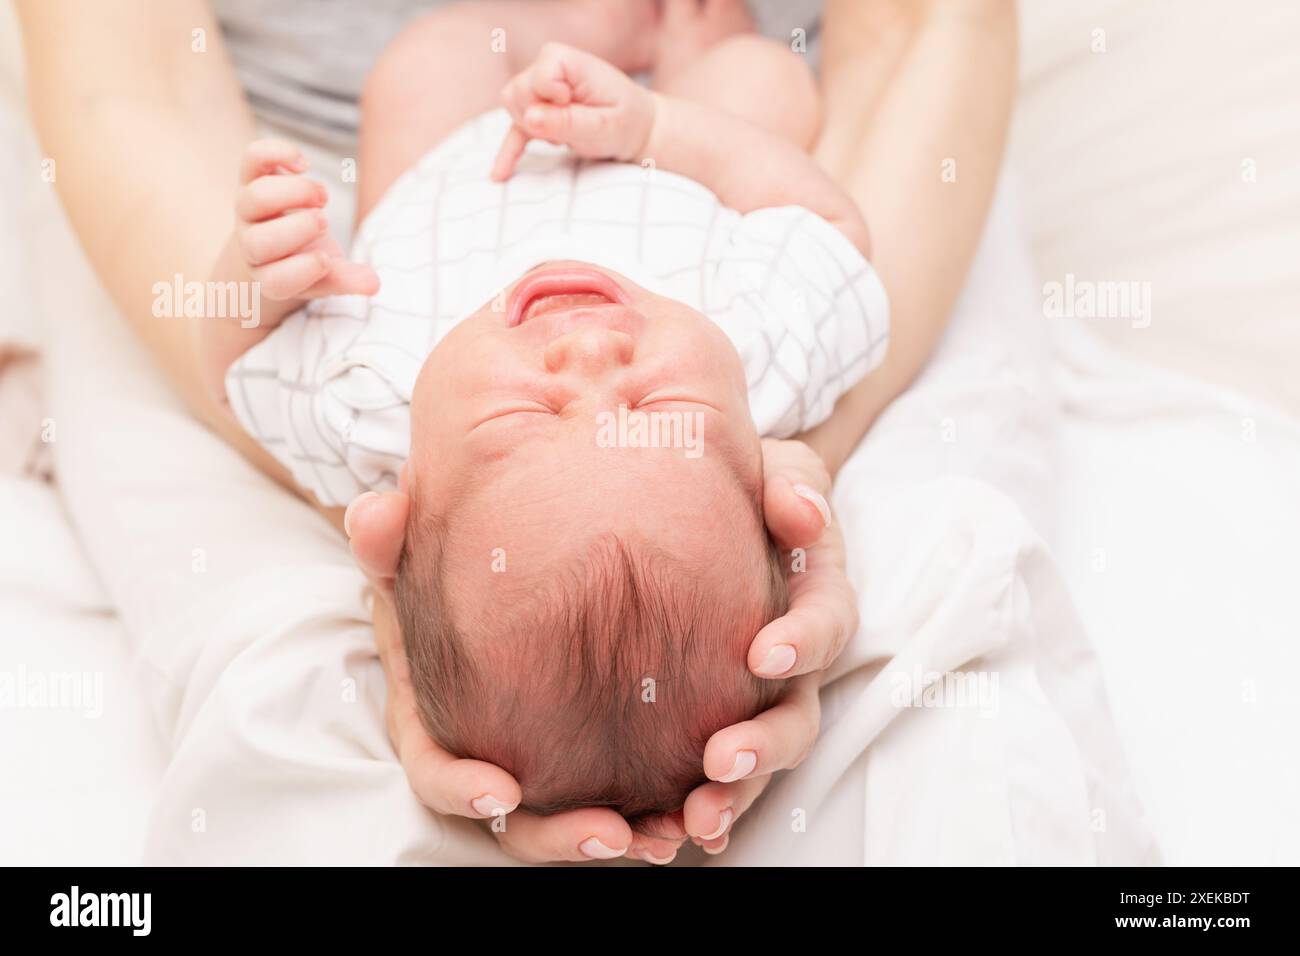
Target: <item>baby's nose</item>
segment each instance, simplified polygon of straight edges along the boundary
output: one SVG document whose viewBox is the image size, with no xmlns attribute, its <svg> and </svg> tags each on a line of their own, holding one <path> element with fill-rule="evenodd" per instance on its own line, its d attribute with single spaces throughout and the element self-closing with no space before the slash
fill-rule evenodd
<svg viewBox="0 0 1300 956">
<path fill-rule="evenodd" d="M 592 376 L 600 375 L 631 362 L 634 350 L 634 340 L 628 333 L 593 324 L 579 326 L 551 341 L 545 351 L 544 358 L 546 370 L 553 373 L 566 371 Z"/>
</svg>

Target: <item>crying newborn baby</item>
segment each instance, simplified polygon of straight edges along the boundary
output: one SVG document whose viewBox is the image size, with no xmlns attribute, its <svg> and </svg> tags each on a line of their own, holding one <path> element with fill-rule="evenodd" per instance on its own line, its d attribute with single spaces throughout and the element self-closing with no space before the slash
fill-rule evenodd
<svg viewBox="0 0 1300 956">
<path fill-rule="evenodd" d="M 505 107 L 479 115 L 437 144 L 389 187 L 363 220 L 349 263 L 319 233 L 267 242 L 248 263 L 310 261 L 297 272 L 260 273 L 266 304 L 262 329 L 217 328 L 203 345 L 237 419 L 324 505 L 346 505 L 362 492 L 394 488 L 403 473 L 412 504 L 394 596 L 423 722 L 447 750 L 500 765 L 520 781 L 524 807 L 542 813 L 599 804 L 631 817 L 676 810 L 703 777 L 702 754 L 711 734 L 769 708 L 782 686 L 750 675 L 745 656 L 755 633 L 786 610 L 784 561 L 764 529 L 760 435 L 792 436 L 826 419 L 838 398 L 882 359 L 887 335 L 887 298 L 866 258 L 866 233 L 857 211 L 766 110 L 762 85 L 797 55 L 759 42 L 746 55 L 755 72 L 733 80 L 757 98 L 758 122 L 707 103 L 718 91 L 645 89 L 606 61 L 571 47 L 548 44 L 504 92 Z M 243 194 L 261 191 L 260 224 L 285 223 L 310 205 L 296 150 L 265 141 L 249 148 Z M 384 110 L 382 94 L 365 107 Z"/>
</svg>

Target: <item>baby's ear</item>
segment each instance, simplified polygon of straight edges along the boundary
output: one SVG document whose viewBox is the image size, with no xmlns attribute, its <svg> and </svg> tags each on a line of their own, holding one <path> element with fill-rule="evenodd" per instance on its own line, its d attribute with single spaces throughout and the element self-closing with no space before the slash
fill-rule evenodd
<svg viewBox="0 0 1300 956">
<path fill-rule="evenodd" d="M 401 557 L 410 502 L 409 496 L 403 491 L 378 493 L 368 492 L 353 500 L 345 512 L 344 523 L 354 557 L 365 574 L 377 588 L 385 592 L 391 591 Z"/>
</svg>

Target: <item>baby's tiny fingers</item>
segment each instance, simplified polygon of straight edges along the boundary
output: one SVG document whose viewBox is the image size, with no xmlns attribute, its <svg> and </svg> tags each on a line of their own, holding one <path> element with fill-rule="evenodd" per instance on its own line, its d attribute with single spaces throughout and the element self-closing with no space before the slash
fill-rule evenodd
<svg viewBox="0 0 1300 956">
<path fill-rule="evenodd" d="M 263 266 L 254 267 L 251 271 L 252 279 L 259 284 L 261 294 L 272 300 L 283 300 L 295 298 L 326 275 L 330 267 L 329 255 L 321 252 L 309 252 L 291 256 Z"/>
<path fill-rule="evenodd" d="M 308 167 L 307 160 L 300 150 L 292 144 L 285 141 L 272 139 L 262 139 L 250 143 L 245 149 L 241 159 L 240 178 L 241 184 L 245 184 L 260 176 L 271 174 L 281 167 L 297 173 L 303 173 Z"/>
<path fill-rule="evenodd" d="M 239 232 L 239 242 L 249 264 L 255 266 L 267 264 L 303 249 L 324 233 L 328 227 L 328 219 L 321 211 L 303 210 L 276 219 L 244 226 Z"/>
<path fill-rule="evenodd" d="M 503 182 L 512 176 L 518 161 L 525 149 L 530 138 L 518 125 L 512 125 L 505 138 L 494 161 L 490 175 L 493 181 Z"/>
<path fill-rule="evenodd" d="M 525 75 L 529 90 L 538 99 L 561 106 L 569 104 L 572 99 L 572 88 L 566 78 L 563 53 L 553 58 L 539 60 Z"/>
<path fill-rule="evenodd" d="M 378 275 L 369 264 L 357 263 L 341 257 L 336 257 L 329 260 L 328 272 L 324 277 L 304 293 L 304 297 L 313 298 L 330 295 L 374 295 L 379 291 L 380 283 Z"/>
<path fill-rule="evenodd" d="M 525 110 L 521 126 L 529 136 L 555 144 L 569 145 L 581 156 L 616 156 L 622 147 L 617 140 L 618 134 L 616 124 L 611 124 L 611 113 L 605 108 L 574 104 L 567 106 L 557 106 L 539 103 L 530 106 Z"/>
<path fill-rule="evenodd" d="M 574 127 L 578 114 L 578 107 L 534 104 L 525 109 L 522 119 L 523 130 L 527 135 L 554 143 L 569 142 L 574 132 Z"/>
<path fill-rule="evenodd" d="M 266 220 L 290 210 L 324 206 L 328 200 L 328 192 L 323 184 L 300 176 L 261 176 L 239 189 L 235 205 L 237 217 L 244 222 L 254 223 Z"/>
</svg>

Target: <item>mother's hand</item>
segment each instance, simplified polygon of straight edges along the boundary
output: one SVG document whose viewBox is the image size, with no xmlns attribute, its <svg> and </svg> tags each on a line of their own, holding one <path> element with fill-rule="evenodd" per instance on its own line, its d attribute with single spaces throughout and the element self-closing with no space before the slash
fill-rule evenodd
<svg viewBox="0 0 1300 956">
<path fill-rule="evenodd" d="M 710 853 L 722 852 L 728 842 L 730 828 L 767 786 L 774 772 L 797 766 L 811 749 L 820 727 L 819 674 L 833 662 L 858 627 L 856 598 L 846 575 L 844 540 L 825 498 L 832 482 L 821 457 L 801 441 L 763 440 L 764 471 L 764 511 L 768 528 L 781 549 L 792 551 L 787 575 L 790 603 L 787 613 L 762 629 L 751 644 L 747 662 L 753 674 L 766 678 L 791 678 L 786 695 L 777 705 L 752 719 L 716 732 L 709 740 L 703 761 L 710 781 L 692 791 L 683 809 L 686 834 Z"/>
<path fill-rule="evenodd" d="M 843 539 L 825 498 L 832 482 L 821 458 L 801 441 L 764 440 L 764 510 L 768 528 L 781 549 L 792 551 L 787 580 L 791 604 L 786 614 L 763 628 L 751 644 L 748 660 L 751 671 L 762 678 L 791 678 L 787 693 L 777 705 L 752 719 L 716 732 L 705 747 L 704 768 L 710 781 L 691 792 L 681 813 L 643 821 L 635 833 L 625 819 L 610 809 L 591 807 L 543 817 L 516 809 L 523 795 L 518 782 L 504 770 L 486 762 L 456 757 L 437 745 L 420 722 L 392 597 L 409 500 L 404 492 L 362 495 L 349 507 L 345 523 L 354 556 L 376 590 L 374 611 L 376 638 L 387 679 L 387 729 L 415 795 L 438 813 L 492 820 L 492 829 L 505 852 L 524 862 L 581 861 L 630 857 L 658 864 L 670 862 L 688 835 L 712 854 L 726 848 L 730 828 L 765 788 L 773 772 L 797 766 L 815 742 L 819 724 L 819 673 L 834 660 L 857 627 L 856 599 L 846 576 Z"/>
<path fill-rule="evenodd" d="M 410 500 L 404 492 L 362 495 L 349 506 L 344 523 L 354 556 L 376 593 L 373 611 L 377 645 L 387 680 L 386 722 L 388 733 L 414 793 L 424 805 L 441 814 L 491 820 L 491 828 L 505 852 L 524 862 L 582 861 L 612 859 L 624 855 L 654 863 L 669 863 L 686 836 L 679 817 L 657 821 L 651 832 L 634 833 L 626 820 L 611 809 L 592 807 L 543 817 L 517 809 L 523 793 L 517 781 L 506 770 L 483 761 L 455 757 L 435 742 L 425 730 L 419 718 L 405 651 L 392 600 L 393 582 L 401 555 L 402 533 Z"/>
</svg>

